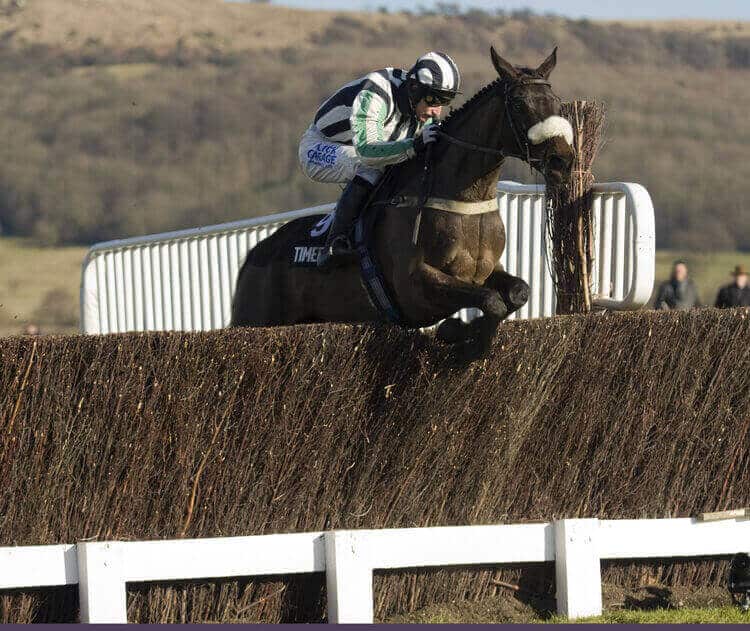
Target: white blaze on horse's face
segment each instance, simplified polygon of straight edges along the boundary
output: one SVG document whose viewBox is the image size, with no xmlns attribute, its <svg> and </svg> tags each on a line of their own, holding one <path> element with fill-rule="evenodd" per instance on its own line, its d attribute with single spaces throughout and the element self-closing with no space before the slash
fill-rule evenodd
<svg viewBox="0 0 750 631">
<path fill-rule="evenodd" d="M 572 127 L 568 120 L 560 116 L 551 116 L 529 128 L 527 134 L 528 138 L 532 145 L 538 145 L 554 137 L 562 137 L 567 141 L 568 145 L 572 146 L 573 140 L 573 132 Z"/>
</svg>

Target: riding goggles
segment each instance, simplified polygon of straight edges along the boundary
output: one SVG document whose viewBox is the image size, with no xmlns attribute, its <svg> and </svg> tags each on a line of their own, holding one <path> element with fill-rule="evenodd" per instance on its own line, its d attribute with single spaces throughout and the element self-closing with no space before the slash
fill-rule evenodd
<svg viewBox="0 0 750 631">
<path fill-rule="evenodd" d="M 452 102 L 454 95 L 444 94 L 429 93 L 424 96 L 424 102 L 429 106 L 446 105 Z"/>
</svg>

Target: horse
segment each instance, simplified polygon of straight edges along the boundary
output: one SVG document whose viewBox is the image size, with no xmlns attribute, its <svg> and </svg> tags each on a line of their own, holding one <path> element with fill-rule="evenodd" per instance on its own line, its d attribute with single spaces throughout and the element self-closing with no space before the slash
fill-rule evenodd
<svg viewBox="0 0 750 631">
<path fill-rule="evenodd" d="M 411 328 L 428 328 L 464 308 L 479 308 L 483 314 L 468 325 L 454 318 L 445 321 L 436 331 L 442 341 L 490 340 L 500 322 L 528 301 L 529 288 L 525 281 L 506 272 L 498 261 L 505 245 L 505 230 L 497 208 L 497 184 L 505 157 L 519 157 L 541 173 L 549 187 L 559 187 L 569 180 L 573 157 L 571 125 L 560 117 L 560 103 L 548 79 L 557 62 L 557 48 L 536 68 L 516 67 L 501 57 L 492 46 L 490 56 L 498 77 L 447 116 L 440 127 L 439 140 L 424 158 L 419 156 L 390 168 L 370 200 L 370 212 L 378 212 L 372 234 L 372 255 L 398 307 L 400 325 Z M 256 245 L 248 254 L 237 278 L 230 325 L 259 327 L 320 322 L 364 323 L 389 319 L 374 304 L 364 284 L 356 261 L 324 275 L 314 264 L 300 265 L 289 254 L 324 222 L 317 216 L 293 220 Z"/>
</svg>

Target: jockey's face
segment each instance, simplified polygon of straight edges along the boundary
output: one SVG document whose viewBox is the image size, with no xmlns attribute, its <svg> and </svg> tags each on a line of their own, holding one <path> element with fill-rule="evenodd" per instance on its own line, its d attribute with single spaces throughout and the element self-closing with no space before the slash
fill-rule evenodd
<svg viewBox="0 0 750 631">
<path fill-rule="evenodd" d="M 418 102 L 415 109 L 416 116 L 420 122 L 424 122 L 431 118 L 435 120 L 439 119 L 443 108 L 439 105 L 428 105 L 424 99 Z"/>
</svg>

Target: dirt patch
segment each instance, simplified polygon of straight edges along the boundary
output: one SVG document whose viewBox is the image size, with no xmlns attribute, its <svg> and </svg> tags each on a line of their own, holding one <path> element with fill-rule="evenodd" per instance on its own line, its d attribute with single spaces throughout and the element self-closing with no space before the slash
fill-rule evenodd
<svg viewBox="0 0 750 631">
<path fill-rule="evenodd" d="M 635 610 L 698 608 L 703 607 L 717 607 L 731 605 L 731 600 L 726 589 L 718 587 L 709 587 L 697 589 L 678 586 L 669 587 L 661 585 L 650 585 L 632 589 L 625 588 L 606 583 L 603 587 L 603 602 L 606 610 L 626 609 Z"/>
<path fill-rule="evenodd" d="M 515 594 L 507 593 L 484 599 L 477 602 L 456 601 L 448 603 L 432 605 L 408 614 L 395 616 L 385 619 L 386 623 L 402 624 L 437 623 L 473 623 L 478 624 L 501 623 L 523 623 L 536 622 L 549 616 L 553 610 L 553 603 L 551 599 L 544 598 L 529 600 Z"/>
</svg>

